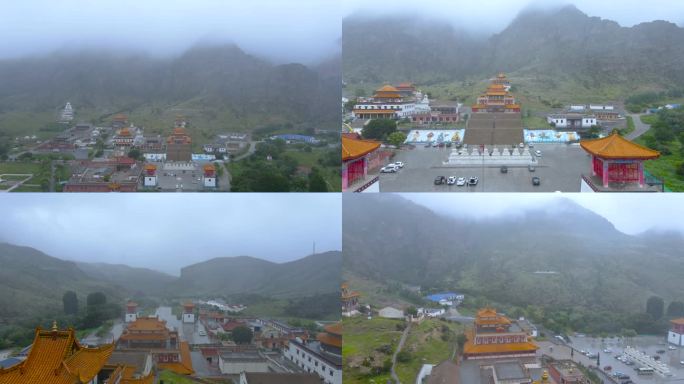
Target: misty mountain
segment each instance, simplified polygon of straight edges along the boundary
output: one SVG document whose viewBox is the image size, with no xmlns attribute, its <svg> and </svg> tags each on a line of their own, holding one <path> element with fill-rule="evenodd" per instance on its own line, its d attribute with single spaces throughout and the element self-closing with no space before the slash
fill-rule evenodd
<svg viewBox="0 0 684 384">
<path fill-rule="evenodd" d="M 178 282 L 174 285 L 174 289 L 194 295 L 232 295 L 248 293 L 278 298 L 292 298 L 325 293 L 338 292 L 341 281 L 340 273 L 342 261 L 341 252 L 334 251 L 308 256 L 298 260 L 280 264 L 245 256 L 217 258 L 182 268 Z"/>
<path fill-rule="evenodd" d="M 474 75 L 488 77 L 499 71 L 512 72 L 522 75 L 552 79 L 559 77 L 571 79 L 587 88 L 606 86 L 616 83 L 634 86 L 654 84 L 665 88 L 684 85 L 684 74 L 681 70 L 681 64 L 684 60 L 684 29 L 675 24 L 663 21 L 648 22 L 631 27 L 621 27 L 616 22 L 589 16 L 572 5 L 553 10 L 524 10 L 502 31 L 485 39 L 468 35 L 440 21 L 413 20 L 389 17 L 372 19 L 364 18 L 347 18 L 343 23 L 344 49 L 344 77 L 349 82 L 395 82 L 408 80 L 423 84 L 463 80 Z"/>
<path fill-rule="evenodd" d="M 127 112 L 142 108 L 171 108 L 180 106 L 218 115 L 228 113 L 235 118 L 263 124 L 276 121 L 283 123 L 316 125 L 320 124 L 337 125 L 339 121 L 340 74 L 329 71 L 322 63 L 320 68 L 309 68 L 300 64 L 274 65 L 264 60 L 248 54 L 235 45 L 197 46 L 176 57 L 163 59 L 125 52 L 99 51 L 61 52 L 44 57 L 33 57 L 0 61 L 0 113 L 11 111 L 35 112 L 54 111 L 68 100 L 78 109 L 90 109 L 99 111 L 103 117 L 120 111 Z"/>
<path fill-rule="evenodd" d="M 681 273 L 684 269 L 684 260 L 681 256 L 684 239 L 652 232 L 638 236 L 630 236 L 618 231 L 604 218 L 568 200 L 553 206 L 495 218 L 467 219 L 439 214 L 397 196 L 367 196 L 363 199 L 345 196 L 343 221 L 344 261 L 343 268 L 346 272 L 385 283 L 396 282 L 419 285 L 429 289 L 456 289 L 483 296 L 495 301 L 524 306 L 532 304 L 555 308 L 570 308 L 576 306 L 613 311 L 633 311 L 642 309 L 647 298 L 655 294 L 669 300 L 684 298 L 684 288 L 681 284 Z M 556 274 L 538 274 L 537 271 L 554 271 Z"/>
<path fill-rule="evenodd" d="M 92 292 L 101 291 L 111 298 L 118 298 L 122 300 L 124 293 L 110 284 L 87 275 L 74 262 L 61 260 L 47 255 L 33 248 L 0 243 L 0 307 L 2 311 L 0 322 L 10 322 L 14 320 L 40 314 L 62 311 L 62 295 L 68 290 L 74 290 L 83 304 L 87 295 Z"/>
<path fill-rule="evenodd" d="M 0 305 L 3 309 L 0 324 L 37 316 L 62 312 L 62 296 L 66 290 L 74 290 L 83 302 L 89 293 L 102 291 L 113 301 L 122 301 L 127 297 L 145 295 L 166 298 L 190 297 L 194 295 L 207 295 L 212 297 L 248 294 L 278 299 L 299 299 L 318 295 L 322 297 L 339 292 L 341 261 L 341 252 L 328 252 L 310 256 L 291 262 L 279 264 L 250 257 L 219 258 L 188 266 L 183 269 L 180 277 L 171 276 L 154 270 L 102 263 L 88 263 L 67 261 L 52 257 L 32 248 L 0 243 Z"/>
<path fill-rule="evenodd" d="M 77 267 L 91 278 L 118 286 L 123 287 L 134 295 L 140 293 L 147 295 L 161 295 L 165 293 L 166 286 L 178 279 L 175 277 L 155 270 L 144 268 L 136 268 L 120 264 L 76 262 Z"/>
</svg>

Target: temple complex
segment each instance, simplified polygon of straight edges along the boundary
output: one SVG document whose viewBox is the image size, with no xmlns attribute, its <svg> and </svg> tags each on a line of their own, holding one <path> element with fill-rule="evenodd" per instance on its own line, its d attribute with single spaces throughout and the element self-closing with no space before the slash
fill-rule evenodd
<svg viewBox="0 0 684 384">
<path fill-rule="evenodd" d="M 466 332 L 467 340 L 465 344 L 463 353 L 464 359 L 480 359 L 510 357 L 534 357 L 538 347 L 531 339 L 529 335 L 516 322 L 511 320 L 505 316 L 497 313 L 495 309 L 490 308 L 486 308 L 478 311 L 473 327 Z"/>
<path fill-rule="evenodd" d="M 644 168 L 644 161 L 660 157 L 659 152 L 629 141 L 614 131 L 611 135 L 602 138 L 585 140 L 580 141 L 581 147 L 592 156 L 591 169 L 591 175 L 582 175 L 582 192 L 636 192 L 640 191 L 651 192 L 662 191 L 662 182 L 652 177 L 647 179 Z"/>
<path fill-rule="evenodd" d="M 471 108 L 472 112 L 468 120 L 464 136 L 463 143 L 470 145 L 517 145 L 523 142 L 523 125 L 520 106 L 515 99 L 507 89 L 506 80 L 501 73 L 488 87 L 486 92 L 478 97 L 476 103 Z"/>
<path fill-rule="evenodd" d="M 133 145 L 134 141 L 134 137 L 131 132 L 129 127 L 123 127 L 117 132 L 112 141 L 115 146 L 120 147 L 129 147 Z"/>
<path fill-rule="evenodd" d="M 477 99 L 477 102 L 471 108 L 473 113 L 495 112 L 520 113 L 520 105 L 516 103 L 515 99 L 509 91 L 510 85 L 504 74 L 500 74 L 496 78 L 492 80 L 485 93 L 480 95 Z"/>
<path fill-rule="evenodd" d="M 342 316 L 352 316 L 358 312 L 357 308 L 358 309 L 360 293 L 359 292 L 350 290 L 347 282 L 343 282 L 341 286 Z"/>
<path fill-rule="evenodd" d="M 397 87 L 390 85 L 386 85 L 376 90 L 373 96 L 369 98 L 359 98 L 357 103 L 353 108 L 352 112 L 354 117 L 362 119 L 395 119 L 408 118 L 417 113 L 421 113 L 430 112 L 429 102 L 427 96 L 416 90 L 412 84 L 408 83 L 402 83 Z"/>
<path fill-rule="evenodd" d="M 92 349 L 79 344 L 74 329 L 59 330 L 55 321 L 51 330 L 36 329 L 33 343 L 25 360 L 7 369 L 0 368 L 0 383 L 7 384 L 25 384 L 30 383 L 53 384 L 96 383 L 98 374 L 114 350 L 114 344 L 107 344 Z"/>
<path fill-rule="evenodd" d="M 171 134 L 166 141 L 166 161 L 183 162 L 190 162 L 192 159 L 192 140 L 186 130 L 186 122 L 182 116 L 178 116 L 176 119 L 175 126 Z"/>
<path fill-rule="evenodd" d="M 382 165 L 382 157 L 379 150 L 380 146 L 379 142 L 371 140 L 364 140 L 359 138 L 353 134 L 343 134 L 342 139 L 342 192 L 350 190 L 356 192 L 360 192 L 369 189 L 373 184 L 377 184 L 377 175 L 373 177 L 369 177 L 369 175 L 378 171 Z"/>
<path fill-rule="evenodd" d="M 158 368 L 171 370 L 179 374 L 193 374 L 192 362 L 190 354 L 190 348 L 187 342 L 181 341 L 177 330 L 171 330 L 167 328 L 166 321 L 158 319 L 157 317 L 139 317 L 132 322 L 126 324 L 126 327 L 117 342 L 117 348 L 122 349 L 132 349 L 149 351 L 153 357 L 153 361 Z"/>
</svg>

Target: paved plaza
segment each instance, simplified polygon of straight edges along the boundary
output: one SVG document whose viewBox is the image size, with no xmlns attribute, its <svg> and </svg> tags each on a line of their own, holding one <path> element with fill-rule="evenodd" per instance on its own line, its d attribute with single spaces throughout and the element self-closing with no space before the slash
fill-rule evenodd
<svg viewBox="0 0 684 384">
<path fill-rule="evenodd" d="M 580 192 L 581 182 L 581 174 L 590 172 L 591 158 L 579 145 L 557 144 L 536 144 L 532 151 L 540 150 L 543 154 L 539 158 L 534 172 L 530 172 L 527 166 L 508 166 L 508 173 L 501 173 L 501 165 L 479 165 L 447 166 L 443 164 L 449 157 L 453 148 L 427 148 L 419 145 L 412 149 L 400 149 L 392 161 L 401 161 L 405 163 L 404 168 L 395 173 L 384 173 L 380 175 L 380 192 L 387 192 L 557 192 Z M 476 186 L 434 185 L 434 181 L 437 176 L 478 177 L 479 181 Z M 541 179 L 540 186 L 533 186 L 532 179 L 535 175 Z"/>
</svg>

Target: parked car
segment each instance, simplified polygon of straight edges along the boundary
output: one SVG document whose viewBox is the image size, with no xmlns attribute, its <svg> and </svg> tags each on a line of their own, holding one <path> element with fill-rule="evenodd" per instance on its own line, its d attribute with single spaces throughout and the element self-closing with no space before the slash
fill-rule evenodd
<svg viewBox="0 0 684 384">
<path fill-rule="evenodd" d="M 477 177 L 470 177 L 468 180 L 468 184 L 469 186 L 473 186 L 477 185 L 478 181 L 479 181 Z"/>
<path fill-rule="evenodd" d="M 534 148 L 534 144 L 530 142 L 529 144 L 528 142 L 528 147 L 530 148 Z"/>
<path fill-rule="evenodd" d="M 434 181 L 435 186 L 436 185 L 440 185 L 445 183 L 446 181 L 446 177 L 444 176 L 437 176 Z"/>
<path fill-rule="evenodd" d="M 456 182 L 456 177 L 454 176 L 449 176 L 447 180 L 447 185 L 454 185 Z"/>
<path fill-rule="evenodd" d="M 610 371 L 612 370 L 612 366 L 606 366 L 602 369 L 604 369 L 604 371 Z"/>
<path fill-rule="evenodd" d="M 519 143 L 519 148 L 524 148 L 524 143 L 520 142 L 522 143 Z"/>
<path fill-rule="evenodd" d="M 464 186 L 466 183 L 466 179 L 463 177 L 459 177 L 456 182 L 456 185 L 459 186 Z"/>
<path fill-rule="evenodd" d="M 528 168 L 529 172 L 535 172 L 536 170 L 536 168 L 532 165 L 528 165 Z"/>
<path fill-rule="evenodd" d="M 661 354 L 663 354 L 667 351 L 660 349 L 662 350 L 657 350 L 656 353 Z"/>
<path fill-rule="evenodd" d="M 381 168 L 380 172 L 383 173 L 394 173 L 398 171 L 398 168 L 393 164 L 389 164 L 384 167 Z"/>
<path fill-rule="evenodd" d="M 425 148 L 430 148 L 431 147 L 431 143 L 429 141 L 426 145 L 425 143 Z"/>
<path fill-rule="evenodd" d="M 532 178 L 532 184 L 535 186 L 539 186 L 540 184 L 540 178 L 536 176 Z"/>
<path fill-rule="evenodd" d="M 668 349 L 671 350 L 676 350 L 677 348 L 673 346 L 668 346 Z"/>
<path fill-rule="evenodd" d="M 398 161 L 394 163 L 395 167 L 400 168 L 400 169 L 404 167 L 405 163 L 401 162 L 402 161 Z"/>
<path fill-rule="evenodd" d="M 503 165 L 505 166 L 501 166 L 500 171 L 502 173 L 507 173 L 508 171 L 508 170 L 507 166 Z"/>
<path fill-rule="evenodd" d="M 537 157 L 541 157 L 542 156 L 542 152 L 540 150 L 536 150 L 535 153 L 535 154 Z"/>
</svg>

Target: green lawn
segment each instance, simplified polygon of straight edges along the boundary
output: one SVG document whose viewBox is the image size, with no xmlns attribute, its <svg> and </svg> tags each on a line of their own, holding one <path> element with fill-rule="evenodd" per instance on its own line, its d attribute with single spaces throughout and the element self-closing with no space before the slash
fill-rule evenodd
<svg viewBox="0 0 684 384">
<path fill-rule="evenodd" d="M 24 185 L 13 190 L 13 192 L 40 192 L 43 190 L 40 186 L 41 180 L 50 178 L 50 171 L 49 166 L 44 166 L 40 163 L 26 162 L 0 162 L 0 174 L 35 174 L 32 178 L 26 182 L 30 186 Z M 11 179 L 8 176 L 7 179 Z"/>
<path fill-rule="evenodd" d="M 669 155 L 663 155 L 662 153 L 660 158 L 653 160 L 645 161 L 645 169 L 656 177 L 664 179 L 666 187 L 673 192 L 684 192 L 684 178 L 676 174 L 676 170 L 684 161 L 684 156 L 682 156 L 682 145 L 677 140 L 673 140 L 668 146 L 673 154 Z M 651 135 L 650 131 L 645 134 L 635 141 L 641 145 L 645 145 L 645 137 Z"/>
<path fill-rule="evenodd" d="M 649 114 L 647 115 L 642 115 L 640 118 L 640 120 L 645 124 L 653 125 L 658 119 L 658 116 L 655 114 Z"/>
<path fill-rule="evenodd" d="M 166 384 L 195 384 L 195 381 L 185 376 L 177 374 L 171 371 L 165 370 L 159 373 L 159 381 L 162 381 Z"/>
<path fill-rule="evenodd" d="M 423 364 L 437 364 L 450 358 L 456 345 L 455 336 L 463 332 L 462 326 L 458 324 L 434 319 L 428 319 L 419 324 L 414 324 L 411 329 L 409 336 L 404 346 L 404 350 L 409 351 L 412 357 L 410 361 L 405 363 L 397 363 L 396 369 L 397 375 L 402 383 L 414 383 L 417 375 Z M 447 326 L 448 332 L 442 332 L 442 326 Z"/>
<path fill-rule="evenodd" d="M 378 375 L 369 374 L 369 368 L 361 365 L 365 359 L 373 359 L 371 365 L 380 367 L 386 359 L 390 359 L 401 336 L 401 332 L 396 327 L 404 321 L 385 319 L 376 317 L 368 321 L 366 317 L 356 317 L 343 319 L 344 339 L 342 352 L 343 356 L 343 375 L 345 383 L 354 384 L 365 384 L 370 383 L 385 384 L 390 377 L 389 371 Z M 384 353 L 376 349 L 384 346 L 390 346 L 389 353 Z"/>
<path fill-rule="evenodd" d="M 312 148 L 312 152 L 306 152 L 302 150 L 292 149 L 285 150 L 285 154 L 297 160 L 300 165 L 310 167 L 316 167 L 321 170 L 322 174 L 328 185 L 329 191 L 341 191 L 341 179 L 340 172 L 341 162 L 339 167 L 324 167 L 319 163 L 319 159 L 322 159 L 325 153 L 326 148 Z"/>
</svg>

